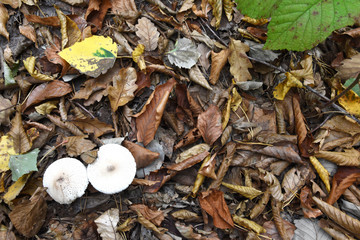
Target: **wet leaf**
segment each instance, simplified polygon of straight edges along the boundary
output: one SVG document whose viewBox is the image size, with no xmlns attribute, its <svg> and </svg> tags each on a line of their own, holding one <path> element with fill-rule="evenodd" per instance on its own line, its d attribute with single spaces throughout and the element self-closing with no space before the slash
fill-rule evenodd
<svg viewBox="0 0 360 240">
<path fill-rule="evenodd" d="M 147 108 L 136 118 L 137 138 L 138 142 L 142 142 L 145 146 L 149 144 L 153 139 L 158 128 L 160 124 L 161 120 L 169 95 L 176 83 L 175 79 L 171 78 L 166 83 L 156 87 L 152 95 L 154 97 L 150 97 L 146 104 L 148 104 L 143 108 Z"/>
<path fill-rule="evenodd" d="M 139 19 L 138 20 L 138 24 L 135 25 L 136 31 L 136 35 L 140 38 L 139 43 L 144 45 L 146 51 L 152 51 L 156 49 L 158 44 L 160 34 L 155 26 L 148 18 L 144 17 L 143 17 Z"/>
<path fill-rule="evenodd" d="M 196 47 L 194 43 L 190 40 L 186 38 L 179 38 L 175 44 L 175 48 L 167 53 L 167 56 L 171 64 L 173 64 L 181 68 L 185 68 L 189 69 L 196 64 L 200 56 L 200 53 L 198 52 Z"/>
<path fill-rule="evenodd" d="M 107 133 L 113 132 L 114 130 L 111 125 L 105 124 L 107 123 L 102 122 L 96 118 L 92 119 L 88 118 L 82 119 L 78 118 L 71 121 L 74 124 L 78 127 L 83 131 L 88 134 L 93 133 L 95 137 L 99 137 Z"/>
<path fill-rule="evenodd" d="M 4 136 L 2 136 L 0 142 L 0 172 L 3 172 L 9 170 L 9 164 L 10 156 L 16 154 L 13 144 L 13 141 L 6 135 Z"/>
<path fill-rule="evenodd" d="M 83 42 L 78 42 L 72 46 L 64 49 L 57 54 L 67 61 L 70 65 L 78 70 L 82 73 L 90 76 L 95 78 L 102 74 L 106 73 L 108 69 L 112 68 L 115 62 L 117 54 L 117 45 L 113 42 L 111 38 L 102 36 L 98 36 L 94 35 L 94 36 L 87 38 Z"/>
<path fill-rule="evenodd" d="M 22 176 L 33 171 L 37 171 L 37 158 L 40 151 L 40 150 L 36 148 L 36 149 L 32 150 L 32 151 L 25 154 L 17 155 L 12 155 L 10 156 L 9 165 L 10 170 L 11 168 L 12 176 L 12 181 L 16 181 Z"/>
<path fill-rule="evenodd" d="M 231 217 L 231 215 L 228 207 L 225 201 L 224 197 L 223 192 L 218 190 L 213 189 L 206 192 L 203 192 L 199 193 L 199 197 L 198 198 L 201 208 L 205 211 L 211 216 L 212 216 L 214 222 L 214 226 L 221 229 L 227 229 L 232 228 L 234 227 L 234 223 Z"/>
<path fill-rule="evenodd" d="M 31 56 L 22 61 L 23 62 L 25 67 L 31 76 L 35 78 L 36 79 L 43 81 L 50 81 L 55 79 L 54 77 L 46 75 L 41 73 L 36 69 L 35 68 L 35 64 L 36 58 L 32 56 Z"/>
<path fill-rule="evenodd" d="M 30 141 L 26 133 L 22 123 L 21 113 L 17 112 L 15 116 L 12 120 L 11 123 L 12 127 L 9 133 L 7 134 L 12 138 L 14 146 L 14 149 L 17 154 L 20 154 L 28 152 L 31 148 L 32 143 Z"/>
<path fill-rule="evenodd" d="M 160 154 L 156 152 L 151 151 L 135 143 L 130 142 L 130 141 L 125 140 L 122 142 L 123 146 L 124 146 L 131 152 L 135 159 L 137 169 L 139 169 L 145 167 L 149 165 L 160 156 Z"/>
<path fill-rule="evenodd" d="M 9 34 L 6 28 L 6 25 L 9 18 L 9 15 L 7 10 L 3 4 L 1 2 L 0 4 L 0 34 L 6 38 L 9 42 Z"/>
<path fill-rule="evenodd" d="M 219 108 L 215 105 L 210 105 L 207 110 L 199 115 L 198 118 L 197 128 L 198 128 L 205 142 L 211 145 L 221 136 L 222 132 L 221 118 L 221 114 Z"/>
<path fill-rule="evenodd" d="M 120 234 L 116 231 L 116 227 L 119 221 L 119 210 L 116 208 L 111 208 L 105 212 L 99 217 L 94 221 L 96 223 L 97 227 L 97 232 L 99 233 L 103 240 L 106 240 L 121 239 L 121 238 Z"/>
<path fill-rule="evenodd" d="M 230 41 L 229 48 L 230 54 L 229 52 L 228 60 L 230 64 L 230 73 L 234 76 L 235 82 L 242 82 L 253 79 L 252 78 L 252 77 L 248 70 L 250 68 L 252 68 L 252 65 L 246 54 L 250 49 L 248 45 L 244 43 L 243 44 L 240 40 L 236 40 L 231 38 Z"/>
<path fill-rule="evenodd" d="M 256 197 L 264 193 L 255 188 L 251 187 L 236 185 L 231 184 L 223 182 L 222 181 L 222 185 L 240 194 L 245 197 L 250 199 L 251 200 Z"/>
<path fill-rule="evenodd" d="M 47 206 L 45 198 L 46 192 L 44 188 L 38 188 L 29 200 L 26 200 L 15 206 L 9 215 L 12 223 L 19 232 L 23 235 L 28 238 L 34 237 L 38 233 L 45 221 L 46 214 L 47 210 Z"/>
<path fill-rule="evenodd" d="M 92 149 L 97 146 L 89 140 L 85 139 L 88 136 L 74 136 L 70 137 L 65 137 L 64 139 L 67 143 L 66 142 L 66 147 L 68 155 L 72 157 L 77 156 L 85 152 L 92 150 Z"/>
<path fill-rule="evenodd" d="M 109 86 L 107 89 L 110 102 L 113 113 L 114 112 L 121 106 L 125 105 L 134 98 L 134 93 L 137 88 L 137 86 L 135 83 L 137 79 L 137 75 L 135 69 L 131 67 L 127 68 L 122 68 L 119 73 L 119 75 L 115 76 L 113 79 L 113 86 Z"/>
<path fill-rule="evenodd" d="M 70 85 L 61 81 L 55 80 L 50 82 L 49 82 L 38 85 L 30 94 L 26 101 L 23 105 L 22 107 L 22 111 L 24 111 L 28 108 L 45 100 L 64 96 L 69 93 L 73 91 Z"/>
</svg>

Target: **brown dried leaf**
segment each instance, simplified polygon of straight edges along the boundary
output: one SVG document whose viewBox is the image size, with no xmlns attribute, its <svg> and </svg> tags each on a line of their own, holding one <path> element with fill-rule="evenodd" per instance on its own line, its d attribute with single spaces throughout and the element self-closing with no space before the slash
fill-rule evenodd
<svg viewBox="0 0 360 240">
<path fill-rule="evenodd" d="M 208 82 L 197 65 L 194 65 L 189 71 L 189 76 L 190 80 L 194 82 L 207 89 L 212 90 L 212 89 Z"/>
<path fill-rule="evenodd" d="M 339 197 L 343 194 L 345 190 L 355 182 L 360 176 L 360 169 L 356 167 L 339 167 L 332 180 L 332 188 L 328 198 L 326 202 L 332 205 L 333 204 L 337 201 Z"/>
<path fill-rule="evenodd" d="M 0 34 L 6 38 L 9 42 L 9 34 L 6 28 L 6 25 L 9 18 L 8 12 L 4 5 L 1 2 L 0 5 Z"/>
<path fill-rule="evenodd" d="M 278 201 L 282 201 L 284 197 L 283 195 L 279 181 L 273 174 L 262 169 L 258 169 L 261 174 L 261 178 L 268 184 L 270 192 L 274 199 L 275 199 Z"/>
<path fill-rule="evenodd" d="M 60 77 L 64 76 L 70 67 L 70 64 L 66 62 L 63 58 L 62 58 L 57 54 L 61 51 L 60 46 L 61 48 L 59 40 L 56 36 L 54 39 L 54 44 L 51 44 L 49 48 L 48 46 L 45 51 L 45 54 L 49 62 L 56 64 L 60 64 L 62 67 L 62 69 Z"/>
<path fill-rule="evenodd" d="M 11 222 L 20 233 L 26 237 L 30 238 L 36 235 L 42 226 L 45 221 L 46 214 L 47 210 L 47 206 L 45 198 L 46 193 L 44 188 L 38 188 L 29 200 L 26 200 L 15 206 L 9 215 Z"/>
<path fill-rule="evenodd" d="M 181 7 L 179 11 L 178 11 L 179 13 L 184 12 L 190 9 L 191 9 L 194 4 L 194 0 L 185 0 Z"/>
<path fill-rule="evenodd" d="M 199 216 L 195 213 L 185 209 L 182 209 L 171 213 L 172 216 L 177 219 L 186 221 L 187 222 L 197 222 L 201 221 L 201 217 Z"/>
<path fill-rule="evenodd" d="M 125 140 L 122 143 L 132 154 L 134 156 L 136 163 L 136 165 L 137 169 L 145 167 L 149 165 L 155 160 L 159 157 L 160 154 L 156 152 L 153 152 L 139 145 L 129 141 Z"/>
<path fill-rule="evenodd" d="M 263 227 L 255 222 L 245 218 L 237 216 L 238 215 L 233 215 L 232 218 L 234 222 L 241 226 L 246 228 L 250 230 L 252 230 L 258 234 L 265 233 L 266 231 Z"/>
<path fill-rule="evenodd" d="M 302 188 L 300 195 L 301 206 L 305 217 L 308 218 L 315 218 L 323 214 L 322 213 L 319 209 L 316 209 L 312 208 L 313 203 L 312 198 L 312 193 L 310 188 L 306 186 Z"/>
<path fill-rule="evenodd" d="M 160 124 L 161 120 L 169 95 L 176 83 L 175 79 L 172 78 L 166 82 L 166 83 L 156 87 L 154 91 L 146 104 L 145 111 L 142 111 L 142 114 L 136 118 L 137 138 L 138 141 L 143 143 L 146 147 L 153 139 L 157 130 L 157 129 Z"/>
<path fill-rule="evenodd" d="M 226 64 L 228 57 L 230 53 L 229 49 L 225 49 L 217 53 L 216 53 L 212 51 L 211 54 L 212 63 L 211 64 L 211 70 L 209 80 L 211 84 L 215 85 L 218 81 L 220 73 L 225 64 Z"/>
<path fill-rule="evenodd" d="M 275 225 L 277 229 L 279 234 L 283 240 L 288 240 L 292 239 L 288 236 L 287 232 L 283 223 L 283 220 L 280 214 L 281 208 L 281 203 L 276 200 L 277 199 L 272 199 L 271 203 L 273 216 Z"/>
<path fill-rule="evenodd" d="M 215 180 L 216 179 L 215 168 L 216 161 L 215 156 L 216 158 L 216 152 L 215 154 L 210 157 L 209 155 L 206 159 L 205 159 L 198 172 L 198 174 L 200 174 L 207 177 L 211 178 Z"/>
<path fill-rule="evenodd" d="M 125 105 L 134 98 L 134 92 L 137 88 L 136 82 L 137 78 L 136 70 L 131 67 L 127 67 L 129 68 L 122 68 L 119 73 L 119 75 L 115 75 L 113 79 L 113 86 L 108 86 L 107 91 L 113 113 L 114 112 L 121 106 Z"/>
<path fill-rule="evenodd" d="M 256 197 L 264 193 L 255 188 L 251 187 L 236 185 L 231 184 L 223 182 L 222 181 L 222 185 L 223 185 L 228 188 L 240 194 L 245 197 L 250 199 L 251 200 Z"/>
<path fill-rule="evenodd" d="M 199 115 L 198 118 L 197 128 L 198 128 L 205 142 L 211 145 L 220 137 L 222 133 L 221 118 L 221 113 L 219 109 L 216 105 L 210 105 L 207 110 Z"/>
<path fill-rule="evenodd" d="M 192 147 L 184 151 L 179 154 L 175 161 L 175 163 L 179 163 L 189 158 L 199 154 L 203 152 L 207 152 L 210 150 L 210 146 L 208 144 L 202 143 L 204 144 L 199 144 Z"/>
<path fill-rule="evenodd" d="M 353 148 L 351 149 L 346 149 L 344 150 L 345 152 L 322 151 L 315 153 L 315 156 L 319 158 L 323 158 L 327 160 L 335 163 L 340 166 L 355 166 L 359 167 L 360 165 L 360 152 Z"/>
<path fill-rule="evenodd" d="M 18 27 L 20 28 L 19 29 L 20 33 L 35 43 L 36 43 L 36 39 L 37 39 L 36 33 L 34 27 L 31 25 L 22 25 Z"/>
<path fill-rule="evenodd" d="M 262 235 L 264 235 L 269 237 L 273 240 L 282 240 L 281 236 L 279 234 L 275 225 L 273 221 L 268 221 L 264 223 L 263 226 L 266 230 L 266 233 Z M 293 235 L 294 237 L 294 232 L 296 229 L 295 225 L 283 219 L 282 221 L 287 232 L 290 237 L 291 240 Z"/>
<path fill-rule="evenodd" d="M 47 118 L 58 127 L 67 129 L 72 133 L 75 135 L 80 136 L 84 135 L 73 123 L 69 122 L 65 121 L 67 122 L 60 121 L 62 120 L 58 117 L 54 115 L 49 115 L 51 114 L 47 115 Z"/>
<path fill-rule="evenodd" d="M 168 230 L 166 229 L 158 228 L 157 226 L 150 221 L 144 217 L 140 211 L 136 210 L 136 212 L 138 216 L 138 219 L 137 217 L 138 222 L 146 228 L 155 232 L 155 233 L 162 234 L 164 232 Z"/>
<path fill-rule="evenodd" d="M 63 13 L 62 12 L 59 8 L 55 6 L 55 9 L 59 19 L 60 23 L 62 39 L 62 50 L 73 45 L 81 39 L 81 32 L 76 23 Z"/>
<path fill-rule="evenodd" d="M 10 115 L 14 112 L 14 108 L 12 106 L 11 101 L 5 98 L 1 95 L 0 96 L 0 126 L 3 125 L 9 125 L 10 123 Z"/>
<path fill-rule="evenodd" d="M 346 214 L 342 211 L 323 201 L 316 197 L 313 197 L 313 199 L 321 211 L 330 218 L 334 221 L 341 226 L 354 234 L 359 235 L 360 235 L 360 221 Z"/>
<path fill-rule="evenodd" d="M 139 14 L 139 13 L 137 10 L 134 0 L 111 0 L 112 5 L 111 10 L 112 8 L 112 13 L 120 16 L 123 18 L 131 20 L 134 19 L 136 19 Z"/>
<path fill-rule="evenodd" d="M 60 22 L 58 17 L 57 16 L 47 17 L 42 18 L 38 16 L 34 15 L 28 15 L 24 14 L 24 15 L 27 20 L 28 21 L 34 23 L 38 23 L 42 25 L 52 26 L 54 27 L 58 27 L 60 26 Z"/>
<path fill-rule="evenodd" d="M 337 229 L 331 227 L 329 223 L 327 222 L 331 220 L 320 219 L 322 220 L 319 220 L 318 225 L 327 233 L 336 240 L 342 240 L 346 239 L 350 240 L 354 239 L 349 237 L 348 234 L 344 233 Z"/>
<path fill-rule="evenodd" d="M 356 54 L 356 55 L 349 59 L 346 59 L 342 61 L 340 66 L 335 69 L 338 71 L 337 76 L 342 79 L 346 79 L 346 80 L 353 77 L 356 77 L 360 70 L 360 53 Z"/>
<path fill-rule="evenodd" d="M 64 140 L 65 141 L 67 142 L 66 145 L 67 152 L 69 156 L 73 157 L 78 156 L 85 152 L 87 152 L 93 149 L 93 148 L 97 146 L 89 140 L 85 139 L 88 136 L 73 136 L 69 137 L 65 137 Z"/>
<path fill-rule="evenodd" d="M 223 0 L 210 0 L 207 2 L 209 2 L 213 9 L 213 15 L 215 18 L 216 20 L 215 27 L 217 30 L 220 25 L 221 18 L 222 16 Z"/>
<path fill-rule="evenodd" d="M 95 137 L 98 137 L 104 134 L 111 132 L 115 131 L 114 130 L 112 127 L 112 126 L 100 121 L 96 118 L 93 119 L 87 118 L 84 119 L 78 118 L 77 119 L 70 121 L 82 130 L 83 132 L 88 133 L 93 133 Z"/>
<path fill-rule="evenodd" d="M 160 210 L 153 210 L 151 209 L 147 206 L 143 204 L 134 204 L 130 206 L 130 209 L 136 212 L 140 212 L 144 218 L 145 218 L 150 221 L 157 226 L 160 226 L 165 217 L 164 218 L 164 213 Z"/>
<path fill-rule="evenodd" d="M 21 115 L 21 113 L 17 111 L 15 117 L 12 119 L 11 124 L 11 129 L 9 133 L 7 134 L 12 137 L 14 145 L 14 149 L 17 154 L 22 154 L 28 152 L 31 148 L 32 143 L 31 142 L 26 133 L 23 126 Z"/>
<path fill-rule="evenodd" d="M 24 60 L 23 59 L 23 63 L 26 69 L 32 77 L 38 80 L 45 81 L 49 81 L 54 80 L 54 77 L 48 75 L 42 74 L 39 70 L 35 69 L 35 66 L 36 58 L 32 56 L 31 56 Z"/>
<path fill-rule="evenodd" d="M 221 229 L 227 229 L 232 228 L 234 227 L 234 223 L 231 217 L 231 215 L 228 207 L 225 201 L 223 192 L 219 190 L 213 189 L 210 190 L 206 192 L 203 192 L 199 193 L 199 197 L 198 198 L 201 208 L 207 212 L 213 218 L 214 226 Z"/>
<path fill-rule="evenodd" d="M 228 60 L 230 64 L 230 73 L 234 76 L 235 82 L 244 82 L 253 78 L 247 69 L 252 68 L 252 65 L 246 54 L 250 49 L 248 45 L 244 43 L 243 43 L 239 40 L 235 40 L 231 38 L 230 41 L 229 47 L 230 53 L 228 57 Z"/>
<path fill-rule="evenodd" d="M 55 81 L 48 82 L 41 84 L 34 89 L 29 95 L 26 101 L 22 106 L 22 110 L 23 112 L 29 107 L 36 104 L 48 99 L 54 98 L 61 97 L 73 91 L 72 90 L 71 85 L 62 81 L 54 80 Z"/>
<path fill-rule="evenodd" d="M 285 194 L 288 195 L 294 193 L 294 192 L 298 186 L 300 182 L 301 184 L 302 177 L 300 172 L 297 168 L 293 167 L 295 168 L 290 169 L 284 176 L 282 183 L 282 187 L 285 191 Z"/>
<path fill-rule="evenodd" d="M 135 25 L 136 29 L 136 35 L 140 38 L 139 43 L 144 45 L 146 51 L 152 51 L 156 49 L 158 44 L 160 34 L 155 26 L 148 18 L 144 17 L 140 18 L 142 19 L 138 19 L 138 24 Z"/>
<path fill-rule="evenodd" d="M 208 239 L 207 237 L 200 235 L 202 234 L 195 233 L 192 225 L 187 226 L 178 222 L 175 223 L 176 228 L 184 238 L 189 239 L 195 240 Z"/>
<path fill-rule="evenodd" d="M 190 130 L 189 131 L 174 147 L 174 151 L 175 150 L 179 148 L 184 147 L 195 142 L 199 139 L 201 138 L 201 134 L 199 130 L 196 128 L 194 128 Z"/>
<path fill-rule="evenodd" d="M 260 200 L 258 202 L 253 208 L 250 213 L 250 218 L 253 219 L 260 215 L 264 210 L 270 198 L 270 191 L 268 188 L 264 193 Z"/>
<path fill-rule="evenodd" d="M 193 156 L 189 157 L 189 158 L 178 163 L 167 166 L 166 168 L 175 171 L 181 171 L 187 169 L 200 162 L 207 156 L 209 155 L 209 152 L 205 151 Z"/>
<path fill-rule="evenodd" d="M 89 5 L 85 14 L 85 19 L 95 27 L 91 29 L 94 34 L 97 31 L 102 29 L 102 27 L 103 21 L 108 10 L 108 9 L 112 7 L 111 1 L 109 0 L 89 0 Z"/>
</svg>

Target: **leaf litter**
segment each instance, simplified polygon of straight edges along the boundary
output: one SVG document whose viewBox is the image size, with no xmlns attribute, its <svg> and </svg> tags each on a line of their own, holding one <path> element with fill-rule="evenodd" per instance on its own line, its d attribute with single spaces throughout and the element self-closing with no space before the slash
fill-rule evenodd
<svg viewBox="0 0 360 240">
<path fill-rule="evenodd" d="M 356 25 L 352 26 L 360 11 L 359 1 L 328 1 L 339 4 L 340 12 L 333 12 L 327 4 L 321 5 L 319 0 L 305 1 L 300 7 L 289 1 L 186 0 L 170 4 L 165 1 L 104 0 L 78 1 L 55 2 L 58 7 L 36 1 L 2 1 L 0 8 L 1 79 L 0 84 L 0 192 L 2 200 L 0 218 L 6 236 L 35 239 L 139 239 L 244 239 L 260 238 L 287 239 L 341 239 L 358 236 L 360 199 L 359 176 L 360 157 L 359 82 L 360 39 Z M 87 188 L 86 194 L 69 205 L 60 205 L 49 196 L 41 184 L 45 169 L 53 162 L 63 157 L 76 157 L 86 166 L 96 160 L 98 149 L 109 141 L 126 147 L 136 160 L 137 175 L 125 191 L 110 196 L 100 193 L 91 186 Z M 339 21 L 318 24 L 322 15 L 333 17 Z M 283 11 L 297 13 L 298 19 L 293 16 L 281 17 Z M 306 21 L 315 21 L 314 29 L 310 28 Z"/>
</svg>

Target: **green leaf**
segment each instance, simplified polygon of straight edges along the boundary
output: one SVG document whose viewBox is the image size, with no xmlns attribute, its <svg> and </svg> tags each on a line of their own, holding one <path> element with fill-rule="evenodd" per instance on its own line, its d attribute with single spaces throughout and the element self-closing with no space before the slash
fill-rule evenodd
<svg viewBox="0 0 360 240">
<path fill-rule="evenodd" d="M 175 64 L 177 66 L 181 68 L 185 68 L 189 69 L 196 64 L 201 54 L 198 52 L 196 47 L 194 43 L 190 40 L 186 38 L 181 38 L 176 42 L 175 47 L 174 49 L 167 53 L 167 56 L 171 64 Z"/>
<path fill-rule="evenodd" d="M 32 171 L 37 171 L 37 158 L 39 151 L 37 148 L 33 150 L 32 151 L 25 154 L 17 155 L 12 155 L 10 156 L 9 167 L 11 169 L 12 175 L 12 179 L 13 181 L 17 181 L 20 177 Z"/>
<path fill-rule="evenodd" d="M 351 89 L 359 96 L 360 96 L 360 89 L 359 84 L 357 84 Z M 351 78 L 347 80 L 344 84 L 345 87 L 347 87 L 351 85 L 355 80 L 355 78 Z"/>
<path fill-rule="evenodd" d="M 18 63 L 14 65 L 14 68 L 12 69 L 7 65 L 5 61 L 3 61 L 4 76 L 5 82 L 5 86 L 16 84 L 16 82 L 14 78 L 17 74 L 19 66 L 19 64 Z"/>
<path fill-rule="evenodd" d="M 310 49 L 327 38 L 334 30 L 353 24 L 356 18 L 360 17 L 360 0 L 300 0 L 296 1 L 288 0 L 283 0 L 279 5 L 272 15 L 271 21 L 268 27 L 268 38 L 264 48 L 276 50 L 279 49 L 285 49 L 299 51 Z"/>
<path fill-rule="evenodd" d="M 269 18 L 271 15 L 277 8 L 282 1 L 283 0 L 234 0 L 237 4 L 237 8 L 240 9 L 241 13 L 257 19 L 260 18 Z"/>
</svg>

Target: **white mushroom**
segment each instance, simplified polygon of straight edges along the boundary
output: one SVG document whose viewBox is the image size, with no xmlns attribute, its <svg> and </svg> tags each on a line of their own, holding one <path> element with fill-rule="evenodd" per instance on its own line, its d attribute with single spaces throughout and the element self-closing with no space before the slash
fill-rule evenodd
<svg viewBox="0 0 360 240">
<path fill-rule="evenodd" d="M 100 147 L 98 153 L 98 157 L 93 163 L 88 165 L 87 170 L 88 178 L 93 187 L 100 192 L 107 194 L 112 194 L 120 192 L 128 187 L 132 182 L 135 176 L 136 170 L 136 164 L 135 160 L 130 151 L 126 148 L 118 144 L 107 144 Z"/>
<path fill-rule="evenodd" d="M 55 201 L 61 204 L 69 204 L 77 198 L 82 196 L 85 192 L 88 185 L 88 181 L 86 167 L 78 160 L 74 158 L 62 158 L 52 163 L 46 170 L 44 174 L 43 181 L 43 186 L 47 188 L 47 192 Z"/>
</svg>

